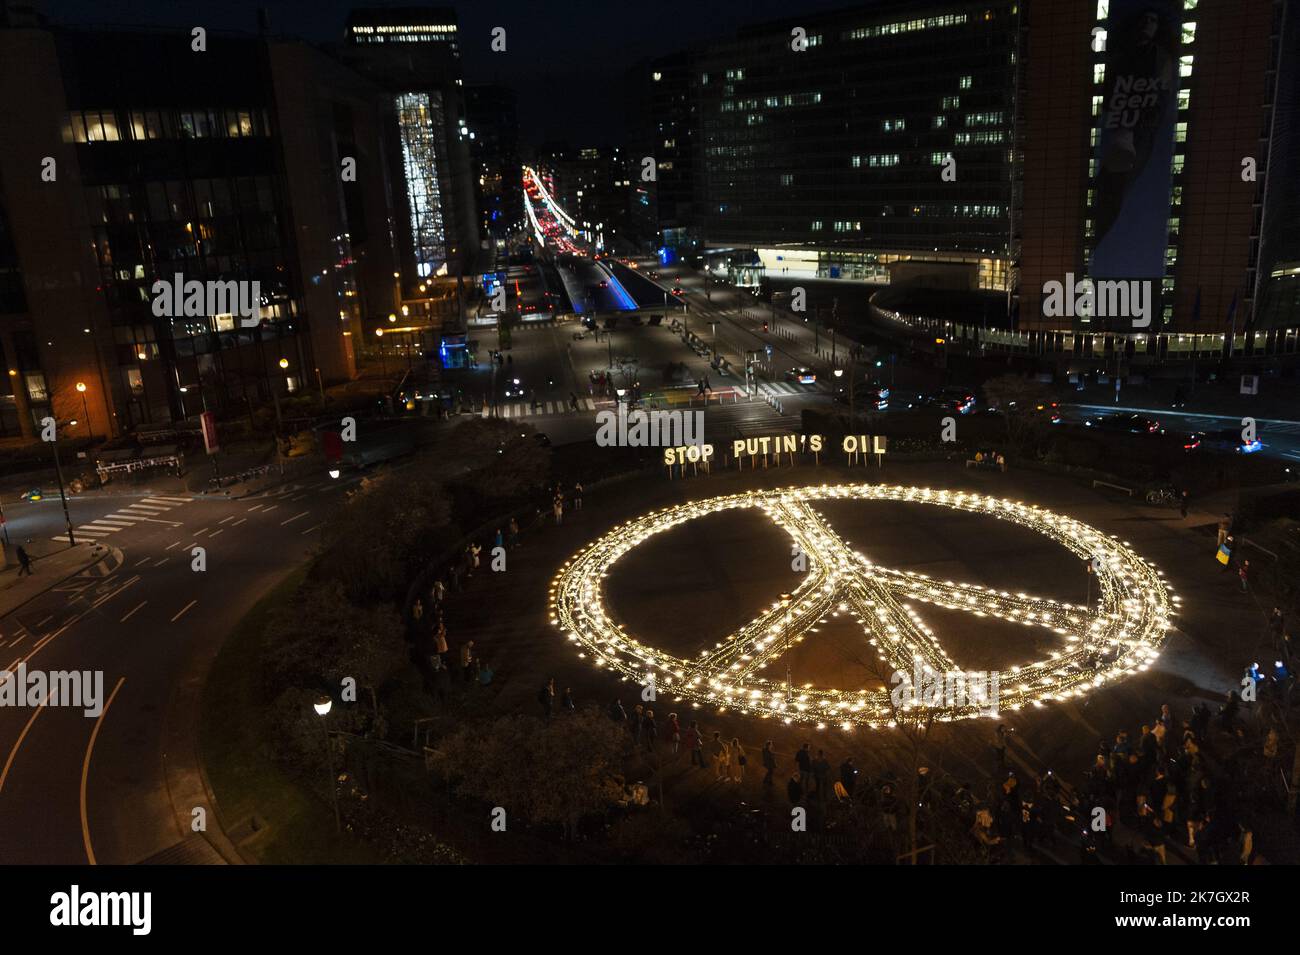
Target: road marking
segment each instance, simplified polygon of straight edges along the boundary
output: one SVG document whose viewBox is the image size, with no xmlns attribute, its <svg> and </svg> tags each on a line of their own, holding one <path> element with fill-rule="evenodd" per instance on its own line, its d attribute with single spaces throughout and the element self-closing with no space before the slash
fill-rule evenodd
<svg viewBox="0 0 1300 955">
<path fill-rule="evenodd" d="M 322 523 L 314 526 L 302 532 L 300 536 L 305 536 L 319 529 L 325 525 Z"/>
<path fill-rule="evenodd" d="M 259 510 L 267 505 L 259 504 L 248 509 L 250 513 Z"/>
<path fill-rule="evenodd" d="M 16 647 L 22 640 L 26 638 L 27 634 L 24 634 L 19 636 L 10 644 L 10 648 Z"/>
<path fill-rule="evenodd" d="M 198 600 L 194 599 L 188 604 L 173 617 L 170 622 L 175 622 L 196 604 Z"/>
<path fill-rule="evenodd" d="M 220 529 L 213 531 L 213 533 L 209 535 L 210 539 L 214 538 L 220 534 L 224 532 L 225 528 L 220 528 Z"/>
<path fill-rule="evenodd" d="M 76 529 L 75 533 L 80 536 L 92 539 L 97 539 L 105 536 L 113 531 L 89 529 L 83 526 Z"/>
<path fill-rule="evenodd" d="M 147 604 L 148 600 L 144 600 L 119 620 L 119 623 L 124 623 L 132 616 Z"/>
<path fill-rule="evenodd" d="M 140 512 L 152 516 L 166 512 L 170 508 L 161 508 L 136 504 L 123 508 L 121 512 L 129 514 Z"/>
<path fill-rule="evenodd" d="M 233 514 L 219 521 L 219 525 L 222 525 L 234 519 Z"/>
<path fill-rule="evenodd" d="M 189 498 L 174 497 L 168 496 L 159 496 L 156 498 L 147 498 L 143 500 L 159 500 L 177 505 L 189 503 L 191 499 Z"/>
<path fill-rule="evenodd" d="M 273 505 L 267 506 L 263 512 L 263 514 L 269 513 L 271 511 L 275 509 L 280 505 L 275 504 Z"/>
<path fill-rule="evenodd" d="M 179 501 L 176 499 L 172 499 L 157 497 L 150 497 L 141 499 L 141 503 L 158 505 L 167 508 L 178 506 L 178 503 L 187 503 L 184 501 Z"/>
<path fill-rule="evenodd" d="M 295 502 L 311 495 L 305 493 L 303 494 L 297 495 L 288 499 L 290 503 L 291 502 Z"/>
<path fill-rule="evenodd" d="M 202 534 L 208 530 L 208 527 L 204 527 L 204 528 L 194 532 L 194 534 L 196 537 Z"/>
<path fill-rule="evenodd" d="M 138 567 L 152 559 L 148 557 L 144 557 L 133 566 Z"/>
<path fill-rule="evenodd" d="M 124 677 L 119 679 L 97 719 L 88 743 L 83 763 L 80 790 L 80 802 L 81 820 L 84 845 L 90 865 L 97 865 L 92 846 L 88 824 L 87 795 L 88 774 L 92 754 L 99 730 L 107 714 L 112 703 L 124 682 Z"/>
<path fill-rule="evenodd" d="M 300 518 L 308 515 L 311 511 L 305 511 L 293 517 L 281 522 L 280 526 L 284 526 Z"/>
<path fill-rule="evenodd" d="M 236 527 L 245 522 L 246 522 L 247 518 L 242 518 L 234 524 L 233 523 L 232 527 Z"/>
<path fill-rule="evenodd" d="M 169 559 L 166 557 L 162 557 L 157 560 L 152 566 L 155 567 L 159 567 Z"/>
<path fill-rule="evenodd" d="M 164 549 L 168 552 L 176 547 L 180 546 L 181 542 L 182 541 L 178 540 Z"/>
<path fill-rule="evenodd" d="M 91 605 L 91 609 L 97 608 L 110 599 L 116 596 L 141 579 L 138 574 L 127 581 L 121 586 L 100 598 Z"/>
<path fill-rule="evenodd" d="M 43 626 L 54 618 L 54 614 L 51 614 L 35 625 L 38 629 Z"/>
<path fill-rule="evenodd" d="M 3 791 L 5 781 L 18 751 L 35 721 L 47 704 L 54 692 L 52 688 L 27 722 L 11 750 L 3 768 L 0 772 L 0 792 Z"/>
<path fill-rule="evenodd" d="M 101 525 L 108 525 L 120 527 L 128 527 L 133 526 L 136 522 L 132 520 L 124 520 L 105 518 L 101 518 L 91 523 Z"/>
</svg>

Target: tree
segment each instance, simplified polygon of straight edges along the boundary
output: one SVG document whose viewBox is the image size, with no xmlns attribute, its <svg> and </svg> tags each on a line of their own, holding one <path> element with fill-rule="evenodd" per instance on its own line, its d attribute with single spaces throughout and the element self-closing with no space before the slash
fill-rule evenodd
<svg viewBox="0 0 1300 955">
<path fill-rule="evenodd" d="M 355 679 L 358 687 L 378 687 L 404 664 L 406 657 L 399 616 L 391 606 L 361 607 L 349 602 L 342 585 L 336 582 L 309 582 L 303 585 L 289 603 L 277 609 L 268 621 L 263 654 L 265 684 L 276 690 L 289 686 L 336 692 L 346 677 Z"/>
<path fill-rule="evenodd" d="M 355 492 L 324 528 L 323 551 L 312 571 L 315 579 L 340 583 L 350 600 L 359 603 L 396 599 L 404 594 L 411 577 L 455 538 L 454 528 L 450 527 L 451 502 L 439 481 L 418 466 L 408 471 L 392 473 L 367 482 L 363 488 Z"/>
<path fill-rule="evenodd" d="M 1053 394 L 1047 385 L 1035 379 L 1008 374 L 985 381 L 983 389 L 989 405 L 998 409 L 1006 421 L 1008 441 L 1015 447 L 1024 447 L 1035 431 L 1050 421 L 1050 409 L 1053 399 Z"/>
<path fill-rule="evenodd" d="M 620 772 L 627 745 L 626 733 L 596 708 L 547 720 L 521 715 L 506 716 L 488 722 L 464 724 L 440 742 L 434 764 L 456 792 L 506 810 L 508 819 L 515 816 L 539 825 L 560 825 L 570 834 L 585 815 L 606 811 L 610 803 L 608 778 Z"/>
</svg>

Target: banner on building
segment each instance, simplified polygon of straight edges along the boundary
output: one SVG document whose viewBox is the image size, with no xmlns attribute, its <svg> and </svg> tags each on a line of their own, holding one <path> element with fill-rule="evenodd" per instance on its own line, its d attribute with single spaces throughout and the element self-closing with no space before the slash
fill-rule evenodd
<svg viewBox="0 0 1300 955">
<path fill-rule="evenodd" d="M 1150 280 L 1157 296 L 1165 273 L 1172 172 L 1180 79 L 1181 3 L 1174 0 L 1110 0 L 1106 27 L 1104 69 L 1097 125 L 1095 193 L 1090 211 L 1094 230 L 1089 275 L 1094 280 Z M 1108 316 L 1107 325 L 1119 327 L 1124 316 Z"/>
</svg>

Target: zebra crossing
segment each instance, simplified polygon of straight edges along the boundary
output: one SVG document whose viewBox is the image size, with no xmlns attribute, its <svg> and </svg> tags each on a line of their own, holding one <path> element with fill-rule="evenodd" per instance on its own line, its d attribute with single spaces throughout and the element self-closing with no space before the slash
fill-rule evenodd
<svg viewBox="0 0 1300 955">
<path fill-rule="evenodd" d="M 815 393 L 812 389 L 789 382 L 765 382 L 758 382 L 759 395 L 771 395 L 776 397 L 785 396 L 805 396 Z"/>
<path fill-rule="evenodd" d="M 514 418 L 575 413 L 567 401 L 538 401 L 537 410 L 533 409 L 529 402 L 503 402 L 495 407 L 496 417 Z M 591 397 L 578 398 L 580 411 L 595 411 L 595 402 Z M 494 407 L 485 405 L 480 414 L 484 418 L 493 416 Z"/>
<path fill-rule="evenodd" d="M 76 539 L 97 540 L 141 522 L 177 524 L 161 516 L 175 508 L 188 503 L 192 499 L 185 497 L 160 496 L 141 498 L 138 502 L 75 528 L 74 535 Z M 57 542 L 70 543 L 69 536 L 65 534 L 52 537 Z"/>
</svg>

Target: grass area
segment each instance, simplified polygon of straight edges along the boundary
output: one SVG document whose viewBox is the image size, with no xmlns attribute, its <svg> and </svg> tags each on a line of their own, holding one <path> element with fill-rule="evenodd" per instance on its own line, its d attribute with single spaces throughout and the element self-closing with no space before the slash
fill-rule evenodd
<svg viewBox="0 0 1300 955">
<path fill-rule="evenodd" d="M 241 844 L 241 850 L 263 864 L 362 864 L 382 861 L 354 838 L 336 835 L 331 807 L 304 789 L 269 758 L 266 741 L 270 738 L 258 683 L 265 626 L 274 607 L 290 599 L 306 575 L 306 567 L 298 569 L 263 597 L 241 621 L 216 658 L 203 693 L 199 731 L 200 754 L 227 832 L 236 838 L 248 831 L 247 821 L 255 816 L 263 828 Z"/>
</svg>

